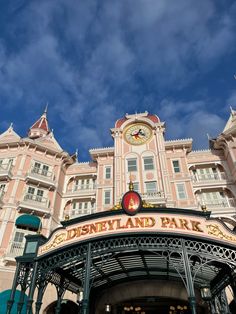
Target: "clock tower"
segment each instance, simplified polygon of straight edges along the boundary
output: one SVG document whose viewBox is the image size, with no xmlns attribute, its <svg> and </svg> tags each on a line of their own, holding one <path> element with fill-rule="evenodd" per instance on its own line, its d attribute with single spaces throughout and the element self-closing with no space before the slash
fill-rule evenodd
<svg viewBox="0 0 236 314">
<path fill-rule="evenodd" d="M 115 178 L 114 183 L 114 189 L 115 193 L 114 198 L 115 203 L 119 202 L 126 191 L 127 191 L 130 178 L 130 176 L 134 184 L 134 188 L 142 197 L 145 201 L 145 195 L 152 193 L 154 195 L 159 195 L 160 205 L 165 206 L 165 202 L 166 196 L 170 193 L 168 184 L 167 173 L 168 175 L 165 154 L 165 145 L 163 133 L 165 129 L 164 124 L 156 115 L 151 115 L 147 112 L 136 114 L 131 115 L 127 114 L 121 119 L 117 120 L 114 128 L 110 130 L 114 139 L 114 174 Z"/>
</svg>

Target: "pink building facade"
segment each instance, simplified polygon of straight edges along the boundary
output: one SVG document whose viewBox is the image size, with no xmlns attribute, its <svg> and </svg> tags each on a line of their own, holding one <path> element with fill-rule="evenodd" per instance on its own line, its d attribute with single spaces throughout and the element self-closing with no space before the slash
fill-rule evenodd
<svg viewBox="0 0 236 314">
<path fill-rule="evenodd" d="M 165 140 L 165 123 L 161 122 L 158 116 L 149 113 L 131 114 L 119 119 L 111 130 L 111 135 L 114 140 L 114 147 L 94 148 L 90 150 L 91 161 L 86 162 L 78 162 L 76 155 L 70 155 L 61 148 L 50 129 L 48 124 L 46 111 L 30 128 L 27 137 L 22 138 L 14 131 L 12 125 L 0 135 L 0 292 L 11 288 L 15 267 L 15 257 L 21 255 L 24 247 L 25 235 L 40 232 L 47 237 L 64 220 L 118 208 L 122 197 L 127 190 L 131 179 L 135 190 L 139 192 L 143 200 L 158 207 L 191 209 L 201 211 L 211 211 L 211 217 L 220 217 L 232 231 L 235 227 L 236 203 L 236 113 L 232 110 L 229 119 L 218 138 L 209 140 L 209 149 L 196 151 L 192 151 L 192 139 Z M 48 296 L 43 305 L 42 313 L 47 313 L 46 309 L 56 298 L 54 291 L 49 291 Z"/>
</svg>

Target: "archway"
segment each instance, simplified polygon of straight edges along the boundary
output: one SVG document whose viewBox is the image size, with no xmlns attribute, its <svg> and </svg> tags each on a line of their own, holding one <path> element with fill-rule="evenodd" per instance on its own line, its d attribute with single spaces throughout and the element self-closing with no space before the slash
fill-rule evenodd
<svg viewBox="0 0 236 314">
<path fill-rule="evenodd" d="M 60 312 L 59 314 L 78 314 L 79 308 L 78 304 L 77 304 L 70 300 L 64 299 L 63 299 L 61 303 L 61 307 Z M 55 309 L 57 304 L 56 300 L 55 302 L 51 303 L 45 310 L 43 314 L 55 314 Z"/>
</svg>

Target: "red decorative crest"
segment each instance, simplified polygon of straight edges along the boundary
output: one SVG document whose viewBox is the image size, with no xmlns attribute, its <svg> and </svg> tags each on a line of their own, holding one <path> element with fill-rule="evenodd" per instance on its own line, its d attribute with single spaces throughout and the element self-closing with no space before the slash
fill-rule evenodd
<svg viewBox="0 0 236 314">
<path fill-rule="evenodd" d="M 140 210 L 142 203 L 140 195 L 137 192 L 133 191 L 129 191 L 125 193 L 122 200 L 122 207 L 128 215 L 134 215 Z"/>
</svg>

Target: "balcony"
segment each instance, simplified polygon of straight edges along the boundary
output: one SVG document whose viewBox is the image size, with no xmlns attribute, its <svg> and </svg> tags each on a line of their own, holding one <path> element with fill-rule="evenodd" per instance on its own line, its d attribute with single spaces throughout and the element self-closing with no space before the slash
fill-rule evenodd
<svg viewBox="0 0 236 314">
<path fill-rule="evenodd" d="M 8 249 L 5 255 L 5 259 L 11 258 L 13 259 L 17 256 L 21 256 L 23 254 L 25 243 L 25 241 L 21 242 L 10 241 L 8 248 Z"/>
<path fill-rule="evenodd" d="M 32 167 L 30 171 L 27 174 L 27 179 L 29 182 L 36 183 L 36 184 L 40 182 L 42 186 L 54 188 L 56 187 L 55 175 L 50 171 L 36 167 Z"/>
<path fill-rule="evenodd" d="M 46 198 L 38 195 L 30 194 L 29 193 L 24 196 L 23 200 L 18 203 L 18 209 L 23 212 L 34 212 L 39 215 L 50 215 L 51 210 L 50 205 L 50 201 Z"/>
<path fill-rule="evenodd" d="M 141 198 L 148 203 L 159 205 L 166 205 L 167 200 L 166 199 L 164 193 L 165 192 L 148 192 L 144 193 L 140 193 Z"/>
<path fill-rule="evenodd" d="M 8 180 L 12 178 L 12 174 L 11 169 L 12 169 L 12 165 L 11 163 L 7 163 L 5 164 L 0 164 L 0 178 L 3 179 Z"/>
<path fill-rule="evenodd" d="M 94 196 L 96 195 L 96 185 L 94 184 L 85 184 L 83 185 L 78 185 L 76 186 L 72 189 L 68 189 L 65 194 L 65 196 L 70 197 L 81 196 L 79 197 Z"/>
<path fill-rule="evenodd" d="M 194 185 L 212 184 L 218 184 L 226 181 L 227 179 L 227 177 L 225 173 L 223 172 L 216 172 L 218 173 L 206 174 L 195 174 L 192 176 L 192 180 Z"/>
<path fill-rule="evenodd" d="M 236 203 L 236 199 L 234 198 L 223 198 L 223 199 L 208 201 L 210 200 L 203 200 L 200 202 L 200 206 L 206 206 L 206 209 L 210 211 L 212 211 L 216 213 L 220 212 L 224 212 L 224 214 L 227 210 L 227 212 L 233 209 L 234 213 L 235 211 Z"/>
</svg>

